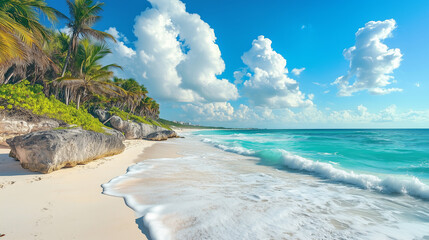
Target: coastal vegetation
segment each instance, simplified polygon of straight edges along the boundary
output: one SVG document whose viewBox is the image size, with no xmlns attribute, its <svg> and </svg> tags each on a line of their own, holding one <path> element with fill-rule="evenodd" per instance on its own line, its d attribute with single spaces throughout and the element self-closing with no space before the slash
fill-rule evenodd
<svg viewBox="0 0 429 240">
<path fill-rule="evenodd" d="M 91 130 L 97 132 L 104 132 L 103 127 L 105 126 L 90 114 L 83 108 L 78 109 L 71 105 L 67 105 L 58 100 L 54 96 L 46 97 L 42 91 L 43 88 L 40 84 L 32 85 L 27 81 L 23 81 L 17 84 L 6 84 L 0 86 L 0 110 L 6 110 L 10 111 L 17 110 L 24 110 L 29 111 L 33 114 L 44 116 L 60 120 L 70 125 L 80 126 L 86 130 Z"/>
<path fill-rule="evenodd" d="M 144 85 L 133 79 L 123 79 L 115 76 L 114 70 L 122 70 L 121 66 L 113 63 L 106 65 L 102 64 L 104 58 L 111 52 L 105 40 L 116 41 L 113 36 L 105 32 L 94 29 L 94 24 L 100 20 L 103 4 L 92 0 L 66 0 L 69 8 L 69 15 L 64 14 L 55 9 L 48 6 L 44 0 L 23 1 L 19 0 L 2 0 L 0 4 L 0 110 L 12 111 L 18 109 L 60 120 L 72 125 L 78 125 L 85 129 L 102 132 L 103 124 L 91 115 L 98 109 L 103 109 L 126 120 L 169 128 L 166 124 L 158 122 L 159 114 L 159 104 L 152 98 L 148 97 L 148 92 Z M 41 16 L 45 16 L 54 25 L 60 18 L 67 21 L 67 31 L 61 32 L 43 25 L 40 21 Z"/>
</svg>

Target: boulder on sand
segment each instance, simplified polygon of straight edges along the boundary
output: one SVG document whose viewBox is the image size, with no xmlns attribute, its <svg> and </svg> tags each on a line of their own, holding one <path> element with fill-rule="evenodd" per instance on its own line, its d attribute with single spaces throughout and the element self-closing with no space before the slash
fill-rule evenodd
<svg viewBox="0 0 429 240">
<path fill-rule="evenodd" d="M 87 163 L 96 159 L 121 153 L 126 148 L 122 140 L 115 135 L 109 135 L 81 129 L 64 129 L 60 130 L 55 130 L 36 132 L 8 139 L 7 142 L 11 148 L 10 156 L 20 161 L 22 167 L 34 171 L 44 173 L 48 173 L 66 167 L 70 167 Z"/>
<path fill-rule="evenodd" d="M 123 133 L 115 129 L 104 127 L 103 126 L 103 130 L 104 130 L 106 134 L 111 135 L 113 135 L 117 137 L 122 141 L 126 140 L 125 139 L 125 137 Z"/>
<path fill-rule="evenodd" d="M 167 140 L 169 138 L 173 138 L 178 137 L 176 132 L 174 131 L 169 130 L 165 130 L 165 131 L 156 132 L 148 135 L 146 138 L 146 139 L 154 141 L 160 141 Z"/>
</svg>

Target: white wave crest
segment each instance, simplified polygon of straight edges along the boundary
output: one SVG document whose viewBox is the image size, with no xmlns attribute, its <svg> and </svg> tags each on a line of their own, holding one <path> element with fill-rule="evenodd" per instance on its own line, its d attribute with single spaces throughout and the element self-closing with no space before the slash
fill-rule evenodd
<svg viewBox="0 0 429 240">
<path fill-rule="evenodd" d="M 383 179 L 377 176 L 368 174 L 361 174 L 336 168 L 333 166 L 337 163 L 331 162 L 333 164 L 310 160 L 281 149 L 277 149 L 281 154 L 281 160 L 283 165 L 291 169 L 309 172 L 313 175 L 326 179 L 341 183 L 357 186 L 365 189 L 369 189 L 388 194 L 406 194 L 420 199 L 429 200 L 429 186 L 421 182 L 418 178 L 414 177 L 410 179 L 402 179 L 390 176 Z M 232 146 L 227 146 L 218 142 L 206 138 L 201 141 L 210 144 L 222 150 L 248 156 L 259 156 L 256 152 L 242 147 Z"/>
<path fill-rule="evenodd" d="M 246 149 L 241 147 L 231 147 L 220 144 L 217 144 L 214 146 L 220 149 L 228 152 L 237 153 L 243 155 L 245 155 L 250 156 L 255 154 L 255 152 L 251 150 Z"/>
<path fill-rule="evenodd" d="M 370 189 L 385 193 L 396 193 L 407 194 L 411 196 L 427 200 L 429 200 L 429 187 L 420 181 L 418 178 L 414 177 L 409 180 L 405 180 L 392 177 L 388 177 L 383 180 L 376 176 L 367 174 L 359 174 L 335 168 L 331 164 L 310 160 L 283 150 L 279 150 L 282 154 L 283 164 L 289 168 L 292 169 L 309 172 L 321 177 L 343 183 L 355 185 L 366 189 Z"/>
<path fill-rule="evenodd" d="M 210 139 L 206 138 L 203 138 L 201 141 L 205 143 L 214 143 L 214 141 Z"/>
<path fill-rule="evenodd" d="M 205 138 L 201 140 L 202 142 L 211 144 L 212 145 L 215 147 L 227 152 L 237 153 L 238 154 L 242 155 L 251 156 L 255 154 L 255 152 L 251 150 L 242 147 L 236 146 L 228 146 L 219 143 L 210 139 Z"/>
</svg>

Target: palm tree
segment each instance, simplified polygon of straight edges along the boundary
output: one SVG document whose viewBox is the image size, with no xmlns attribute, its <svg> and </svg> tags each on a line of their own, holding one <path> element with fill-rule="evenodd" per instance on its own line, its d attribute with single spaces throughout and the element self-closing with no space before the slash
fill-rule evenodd
<svg viewBox="0 0 429 240">
<path fill-rule="evenodd" d="M 35 39 L 33 35 L 23 26 L 18 23 L 12 18 L 1 8 L 0 13 L 0 64 L 5 62 L 16 57 L 24 58 L 24 53 L 20 46 L 22 43 L 31 46 Z"/>
<path fill-rule="evenodd" d="M 87 38 L 90 37 L 103 41 L 107 38 L 109 38 L 116 41 L 114 37 L 107 33 L 93 29 L 92 27 L 97 21 L 101 19 L 101 16 L 98 15 L 102 10 L 103 3 L 94 3 L 93 0 L 76 0 L 73 2 L 70 0 L 66 0 L 69 7 L 70 15 L 68 26 L 71 30 L 71 38 L 69 43 L 68 52 L 64 64 L 62 72 L 61 77 L 64 77 L 68 65 L 70 61 L 71 55 L 76 53 L 79 43 L 79 39 L 83 37 Z"/>
<path fill-rule="evenodd" d="M 154 119 L 158 119 L 159 117 L 159 105 L 154 99 L 149 97 L 146 97 L 142 99 L 140 104 L 137 109 L 138 113 L 141 116 L 145 116 Z"/>
<path fill-rule="evenodd" d="M 43 46 L 43 50 L 56 65 L 62 69 L 64 62 L 65 59 L 67 55 L 70 38 L 66 33 L 56 31 L 52 33 L 52 37 L 51 41 L 47 41 Z"/>
<path fill-rule="evenodd" d="M 159 109 L 159 105 L 153 98 L 150 104 L 150 108 L 151 112 L 150 113 L 150 117 L 153 119 L 158 119 L 159 117 L 159 113 L 160 113 Z"/>
<path fill-rule="evenodd" d="M 108 80 L 113 77 L 113 72 L 109 69 L 116 68 L 122 69 L 121 67 L 115 64 L 111 64 L 103 66 L 99 64 L 99 60 L 111 53 L 110 49 L 104 44 L 98 42 L 93 44 L 89 39 L 84 39 L 80 41 L 74 64 L 76 67 L 72 73 L 74 77 L 63 77 L 56 80 L 62 90 L 63 89 L 63 96 L 67 105 L 72 100 L 76 100 L 77 108 L 79 109 L 81 101 L 83 102 L 87 101 L 95 95 L 99 95 L 111 97 L 116 97 L 124 95 L 124 90 Z"/>
<path fill-rule="evenodd" d="M 49 32 L 39 21 L 40 12 L 49 18 L 52 22 L 57 21 L 57 17 L 64 17 L 64 15 L 52 8 L 47 6 L 44 0 L 0 0 L 0 83 L 7 83 L 13 76 L 21 75 L 20 78 L 25 78 L 27 74 L 28 66 L 33 65 L 30 69 L 33 68 L 34 72 L 44 72 L 49 66 L 49 60 L 45 55 L 41 49 L 43 44 L 50 36 Z"/>
<path fill-rule="evenodd" d="M 24 57 L 24 53 L 20 48 L 20 44 L 24 44 L 31 47 L 34 44 L 39 44 L 39 41 L 48 37 L 48 33 L 44 26 L 39 23 L 39 12 L 43 13 L 50 21 L 56 21 L 58 16 L 65 16 L 53 8 L 47 6 L 46 2 L 43 0 L 0 0 L 0 63 L 15 57 Z"/>
<path fill-rule="evenodd" d="M 148 92 L 144 86 L 145 85 L 140 85 L 135 79 L 131 78 L 127 79 L 123 79 L 115 77 L 113 81 L 114 81 L 115 84 L 123 89 L 125 93 L 125 96 L 117 100 L 119 101 L 116 102 L 120 102 L 120 106 L 115 106 L 119 108 L 122 110 L 126 110 L 130 112 L 130 113 L 134 113 L 134 112 L 140 103 L 142 99 L 146 97 L 146 95 Z"/>
</svg>

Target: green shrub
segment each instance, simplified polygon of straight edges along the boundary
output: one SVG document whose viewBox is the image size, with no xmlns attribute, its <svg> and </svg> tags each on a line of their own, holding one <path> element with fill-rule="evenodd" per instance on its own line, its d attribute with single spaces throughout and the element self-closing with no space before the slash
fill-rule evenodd
<svg viewBox="0 0 429 240">
<path fill-rule="evenodd" d="M 68 124 L 80 126 L 84 129 L 99 132 L 104 132 L 103 127 L 105 126 L 90 114 L 84 108 L 78 109 L 67 105 L 58 100 L 53 96 L 47 98 L 42 91 L 43 87 L 40 85 L 30 85 L 28 81 L 24 81 L 17 84 L 10 84 L 0 85 L 0 109 L 25 109 L 30 111 L 34 114 L 56 119 L 61 120 Z"/>
</svg>

